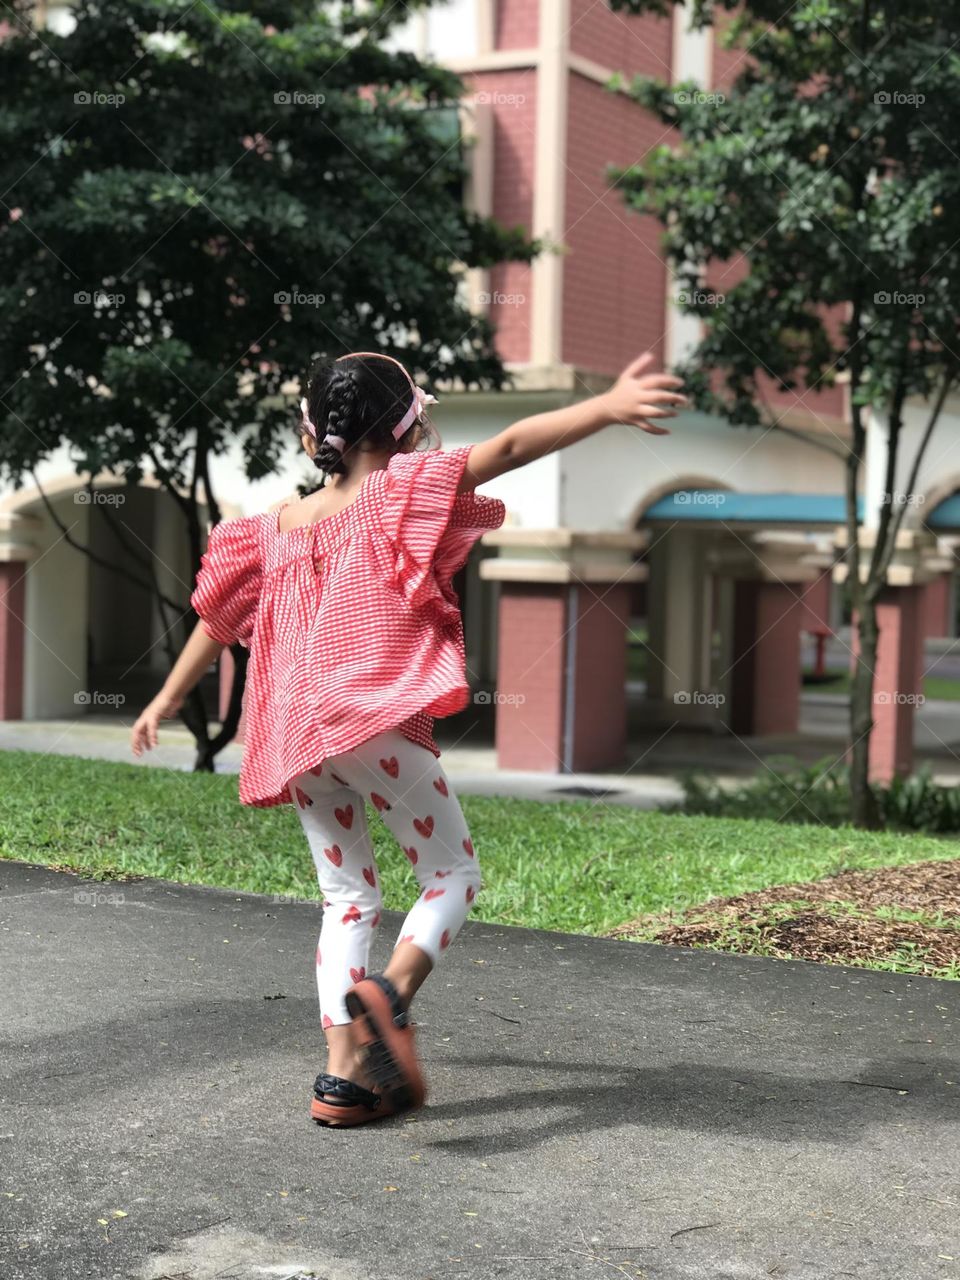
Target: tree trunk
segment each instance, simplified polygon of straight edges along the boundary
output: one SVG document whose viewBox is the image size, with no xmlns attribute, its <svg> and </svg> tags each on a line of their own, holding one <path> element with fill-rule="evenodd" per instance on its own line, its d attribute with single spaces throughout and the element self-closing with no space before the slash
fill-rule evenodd
<svg viewBox="0 0 960 1280">
<path fill-rule="evenodd" d="M 878 640 L 877 610 L 875 600 L 865 593 L 857 613 L 858 653 L 853 678 L 850 701 L 850 716 L 852 745 L 850 766 L 851 818 L 854 825 L 861 828 L 876 830 L 882 825 L 877 798 L 869 779 L 869 755 L 873 721 L 874 674 L 876 667 Z"/>
</svg>

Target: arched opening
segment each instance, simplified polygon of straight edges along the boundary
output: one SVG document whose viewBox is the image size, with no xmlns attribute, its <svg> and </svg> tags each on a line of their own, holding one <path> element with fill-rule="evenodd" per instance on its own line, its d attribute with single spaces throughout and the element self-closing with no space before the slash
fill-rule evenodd
<svg viewBox="0 0 960 1280">
<path fill-rule="evenodd" d="M 31 557 L 26 563 L 24 632 L 23 717 L 29 719 L 108 715 L 129 718 L 154 694 L 174 654 L 183 643 L 192 578 L 189 548 L 183 519 L 171 494 L 153 485 L 129 486 L 99 479 L 91 490 L 82 478 L 72 473 L 37 487 L 18 490 L 3 506 L 7 513 L 30 529 Z M 215 676 L 208 681 L 210 695 L 215 693 Z M 157 591 L 170 602 L 159 604 Z"/>
</svg>

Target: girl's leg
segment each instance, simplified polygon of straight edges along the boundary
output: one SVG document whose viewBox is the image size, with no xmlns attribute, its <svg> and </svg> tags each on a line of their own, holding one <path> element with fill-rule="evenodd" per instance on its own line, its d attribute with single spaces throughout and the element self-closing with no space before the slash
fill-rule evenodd
<svg viewBox="0 0 960 1280">
<path fill-rule="evenodd" d="M 292 780 L 290 787 L 312 854 L 323 896 L 323 919 L 316 954 L 316 976 L 322 1023 L 328 1046 L 327 1073 L 359 1081 L 359 1064 L 349 1025 L 351 1020 L 344 1003 L 344 993 L 366 974 L 370 944 L 380 918 L 381 902 L 379 882 L 362 796 L 343 781 L 337 781 L 336 759 Z"/>
<path fill-rule="evenodd" d="M 352 787 L 370 800 L 400 844 L 421 885 L 421 894 L 403 922 L 394 954 L 385 971 L 407 1004 L 459 931 L 480 888 L 480 872 L 462 809 L 436 756 L 395 730 L 369 740 L 338 759 L 338 772 Z"/>
</svg>

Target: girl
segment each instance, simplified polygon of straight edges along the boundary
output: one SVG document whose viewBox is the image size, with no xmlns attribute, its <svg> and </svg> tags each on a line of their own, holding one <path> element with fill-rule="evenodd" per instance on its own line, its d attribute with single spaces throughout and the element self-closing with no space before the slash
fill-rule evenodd
<svg viewBox="0 0 960 1280">
<path fill-rule="evenodd" d="M 245 696 L 246 742 L 240 778 L 240 800 L 252 806 L 295 804 L 315 863 L 324 906 L 315 973 L 329 1058 L 315 1083 L 311 1114 L 321 1124 L 352 1125 L 421 1106 L 426 1095 L 408 1013 L 413 996 L 459 931 L 481 884 L 476 851 L 433 739 L 432 720 L 463 709 L 469 699 L 462 627 L 452 580 L 479 536 L 504 522 L 503 502 L 474 494 L 475 487 L 619 422 L 666 435 L 654 420 L 673 417 L 685 400 L 674 377 L 654 373 L 649 353 L 631 364 L 608 392 L 584 402 L 521 420 L 489 441 L 444 452 L 417 448 L 432 438 L 424 407 L 433 402 L 395 359 L 378 353 L 354 353 L 315 370 L 301 405 L 300 443 L 326 480 L 318 491 L 268 514 L 234 519 L 213 527 L 191 602 L 200 620 L 162 689 L 132 727 L 133 755 L 156 745 L 159 721 L 172 716 L 224 647 L 239 641 L 250 648 Z M 369 947 L 380 917 L 380 888 L 365 812 L 366 802 L 375 808 L 396 838 L 421 886 L 383 974 L 367 974 Z"/>
</svg>

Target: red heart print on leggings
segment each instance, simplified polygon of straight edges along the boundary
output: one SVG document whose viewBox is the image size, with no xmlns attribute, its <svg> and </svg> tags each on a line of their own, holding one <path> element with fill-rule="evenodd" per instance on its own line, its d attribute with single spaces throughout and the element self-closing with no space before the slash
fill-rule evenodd
<svg viewBox="0 0 960 1280">
<path fill-rule="evenodd" d="M 440 946 L 441 950 L 445 949 L 448 947 L 451 940 L 450 931 L 446 928 L 442 934 L 440 940 Z"/>
<path fill-rule="evenodd" d="M 378 909 L 370 921 L 370 928 L 376 928 L 379 924 L 381 917 L 381 913 Z"/>
<path fill-rule="evenodd" d="M 467 887 L 465 897 L 467 903 L 472 903 L 475 897 L 475 892 L 474 887 L 471 885 Z"/>
<path fill-rule="evenodd" d="M 297 785 L 296 790 L 297 801 L 300 808 L 304 809 L 313 805 L 313 800 Z"/>
<path fill-rule="evenodd" d="M 423 895 L 425 901 L 430 901 L 442 895 L 447 891 L 443 888 L 432 888 L 425 891 Z"/>
<path fill-rule="evenodd" d="M 344 828 L 348 830 L 352 828 L 354 813 L 352 804 L 348 804 L 343 810 L 338 807 L 334 810 L 336 819 Z"/>
<path fill-rule="evenodd" d="M 332 1019 L 329 1015 L 325 1014 L 322 1017 L 322 1026 L 324 1030 L 331 1027 L 334 1025 Z"/>
<path fill-rule="evenodd" d="M 322 962 L 321 949 L 318 944 L 316 951 L 315 957 L 315 961 L 317 966 L 321 966 Z"/>
<path fill-rule="evenodd" d="M 343 856 L 342 851 L 339 845 L 335 845 L 330 848 L 324 848 L 324 853 L 328 860 L 334 865 L 338 867 L 342 866 Z"/>
<path fill-rule="evenodd" d="M 353 903 L 342 917 L 342 923 L 347 923 L 361 920 L 361 913 L 357 907 Z"/>
<path fill-rule="evenodd" d="M 410 933 L 400 937 L 399 943 L 412 943 L 414 940 L 414 934 Z"/>
<path fill-rule="evenodd" d="M 417 818 L 413 819 L 413 824 L 417 832 L 425 838 L 429 838 L 432 834 L 434 829 L 434 818 L 428 815 L 424 820 Z"/>
<path fill-rule="evenodd" d="M 313 776 L 321 777 L 323 770 L 322 765 L 318 765 L 311 768 L 309 771 Z"/>
<path fill-rule="evenodd" d="M 393 756 L 388 759 L 381 758 L 379 762 L 382 769 L 393 779 L 397 779 L 399 770 L 397 756 Z"/>
<path fill-rule="evenodd" d="M 391 806 L 387 799 L 375 792 L 371 792 L 371 801 L 378 811 L 390 810 Z"/>
<path fill-rule="evenodd" d="M 371 887 L 375 887 L 376 883 L 376 878 L 375 869 L 372 867 L 364 867 L 362 870 L 363 877 Z"/>
<path fill-rule="evenodd" d="M 443 777 L 434 780 L 433 783 L 434 788 L 444 797 L 448 797 L 448 789 L 446 781 Z"/>
<path fill-rule="evenodd" d="M 462 843 L 465 851 L 471 858 L 474 857 L 474 848 L 471 839 L 465 838 Z"/>
<path fill-rule="evenodd" d="M 415 847 L 411 846 L 412 847 L 403 847 L 403 851 L 413 866 L 418 862 L 418 853 Z"/>
<path fill-rule="evenodd" d="M 359 968 L 350 967 L 350 974 L 354 983 L 358 983 L 364 979 L 366 975 L 366 968 L 362 966 Z"/>
</svg>

